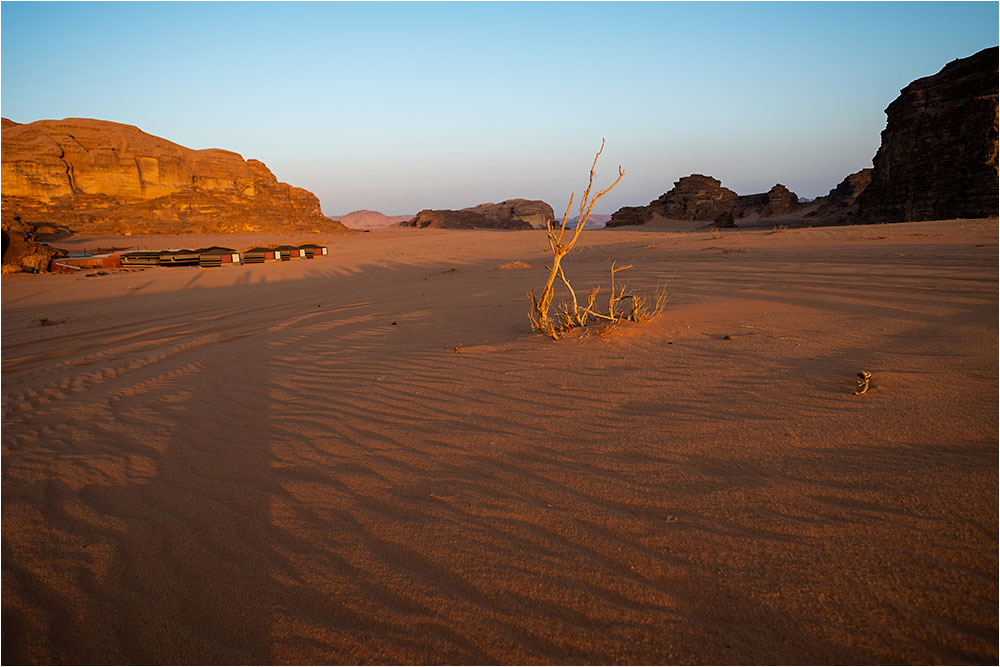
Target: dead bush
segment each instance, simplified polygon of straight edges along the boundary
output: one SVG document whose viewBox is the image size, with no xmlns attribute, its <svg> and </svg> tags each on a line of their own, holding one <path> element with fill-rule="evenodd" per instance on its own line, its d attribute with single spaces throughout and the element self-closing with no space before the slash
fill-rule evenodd
<svg viewBox="0 0 1000 667">
<path fill-rule="evenodd" d="M 620 165 L 617 180 L 590 199 L 597 163 L 604 147 L 604 139 L 593 161 L 588 184 L 580 201 L 578 218 L 573 228 L 568 231 L 567 224 L 575 193 L 571 196 L 560 225 L 557 229 L 551 220 L 546 221 L 548 243 L 552 258 L 547 281 L 539 297 L 532 287 L 529 293 L 531 308 L 529 315 L 533 328 L 554 339 L 558 339 L 568 330 L 586 326 L 589 320 L 617 324 L 625 320 L 643 322 L 662 312 L 666 302 L 666 293 L 661 290 L 652 299 L 628 292 L 626 284 L 617 284 L 616 274 L 633 267 L 630 265 L 619 267 L 612 263 L 607 311 L 603 313 L 597 302 L 601 287 L 595 287 L 587 294 L 586 305 L 581 306 L 575 290 L 565 274 L 562 261 L 576 244 L 597 202 L 620 182 L 625 174 Z M 551 313 L 557 277 L 568 293 L 569 300 L 562 303 Z"/>
</svg>

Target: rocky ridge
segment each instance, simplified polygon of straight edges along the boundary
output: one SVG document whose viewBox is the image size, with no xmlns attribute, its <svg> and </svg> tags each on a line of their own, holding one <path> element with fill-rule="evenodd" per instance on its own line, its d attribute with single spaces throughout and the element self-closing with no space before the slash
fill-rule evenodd
<svg viewBox="0 0 1000 667">
<path fill-rule="evenodd" d="M 512 199 L 497 203 L 486 203 L 458 210 L 438 210 L 426 209 L 421 211 L 412 219 L 401 224 L 405 226 L 422 228 L 468 229 L 479 228 L 506 229 L 521 229 L 544 228 L 546 219 L 553 219 L 553 210 L 546 202 L 538 200 Z"/>
<path fill-rule="evenodd" d="M 675 220 L 702 220 L 722 226 L 734 226 L 737 219 L 798 218 L 816 223 L 921 221 L 998 216 L 998 57 L 1000 49 L 994 47 L 947 64 L 939 73 L 910 82 L 886 109 L 887 123 L 871 167 L 849 175 L 826 195 L 811 202 L 799 202 L 797 196 L 779 183 L 767 193 L 740 196 L 711 177 L 695 174 L 676 181 L 674 188 L 646 206 L 624 207 L 615 212 L 606 226 L 642 225 L 656 215 Z"/>
<path fill-rule="evenodd" d="M 307 190 L 282 183 L 259 160 L 245 160 L 237 153 L 219 149 L 193 150 L 143 132 L 138 127 L 100 120 L 71 118 L 20 124 L 4 118 L 2 136 L 2 208 L 4 221 L 17 216 L 26 223 L 65 227 L 76 233 L 119 235 L 158 233 L 203 233 L 273 231 L 342 231 L 347 229 L 323 216 L 318 198 Z"/>
<path fill-rule="evenodd" d="M 881 135 L 881 145 L 874 158 L 870 184 L 857 199 L 858 216 L 869 221 L 894 222 L 996 216 L 998 211 L 998 48 L 994 47 L 947 64 L 937 74 L 916 80 L 902 89 L 899 96 L 885 109 L 887 124 Z"/>
<path fill-rule="evenodd" d="M 713 222 L 721 226 L 733 226 L 735 218 L 765 218 L 789 215 L 799 207 L 798 196 L 783 185 L 777 184 L 767 193 L 741 195 L 723 186 L 719 180 L 702 174 L 693 174 L 677 180 L 672 189 L 647 205 L 638 207 L 624 207 L 615 212 L 607 223 L 608 227 L 644 224 L 655 215 L 673 220 Z"/>
</svg>

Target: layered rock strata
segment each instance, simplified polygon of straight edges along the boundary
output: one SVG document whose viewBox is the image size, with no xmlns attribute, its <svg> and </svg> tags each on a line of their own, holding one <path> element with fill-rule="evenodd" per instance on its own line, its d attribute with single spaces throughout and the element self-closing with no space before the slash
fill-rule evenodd
<svg viewBox="0 0 1000 667">
<path fill-rule="evenodd" d="M 916 80 L 901 90 L 901 95 L 885 109 L 887 124 L 881 135 L 881 145 L 873 160 L 871 183 L 857 200 L 859 217 L 872 221 L 910 221 L 997 216 L 998 209 L 998 47 L 992 47 L 970 57 L 951 61 L 937 74 Z"/>
<path fill-rule="evenodd" d="M 137 127 L 94 119 L 70 119 L 19 124 L 3 118 L 2 145 L 2 192 L 4 220 L 12 220 L 15 215 L 27 223 L 67 227 L 77 233 L 110 234 L 193 233 L 273 231 L 338 231 L 346 228 L 323 217 L 318 198 L 307 190 L 279 182 L 262 162 L 220 149 L 193 150 L 143 132 Z"/>
</svg>

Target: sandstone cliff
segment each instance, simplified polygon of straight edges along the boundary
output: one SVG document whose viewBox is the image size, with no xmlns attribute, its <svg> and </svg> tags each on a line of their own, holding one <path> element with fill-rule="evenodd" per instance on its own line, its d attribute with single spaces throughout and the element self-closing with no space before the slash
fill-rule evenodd
<svg viewBox="0 0 1000 667">
<path fill-rule="evenodd" d="M 721 226 L 732 226 L 735 219 L 776 217 L 790 215 L 799 208 L 798 197 L 783 185 L 777 183 L 769 192 L 742 196 L 723 186 L 718 179 L 699 174 L 693 174 L 677 180 L 672 189 L 647 205 L 640 207 L 624 207 L 615 212 L 607 223 L 608 227 L 643 224 L 655 215 L 674 220 L 715 222 Z"/>
<path fill-rule="evenodd" d="M 998 47 L 992 47 L 970 57 L 952 61 L 937 74 L 916 80 L 901 90 L 901 95 L 886 108 L 887 122 L 879 149 L 873 160 L 871 183 L 858 198 L 858 213 L 863 219 L 888 222 L 997 216 L 998 209 Z"/>
<path fill-rule="evenodd" d="M 146 133 L 133 126 L 91 119 L 44 120 L 22 125 L 3 118 L 2 145 L 2 192 L 4 221 L 18 216 L 27 223 L 68 227 L 77 233 L 112 234 L 243 232 L 252 231 L 330 231 L 346 228 L 323 217 L 318 198 L 307 190 L 280 183 L 262 162 L 220 149 L 192 150 Z"/>
<path fill-rule="evenodd" d="M 546 219 L 552 219 L 553 213 L 551 206 L 540 200 L 513 199 L 498 203 L 485 203 L 459 210 L 422 210 L 412 220 L 402 223 L 403 226 L 426 228 L 470 229 L 474 228 L 519 229 L 544 228 Z"/>
</svg>

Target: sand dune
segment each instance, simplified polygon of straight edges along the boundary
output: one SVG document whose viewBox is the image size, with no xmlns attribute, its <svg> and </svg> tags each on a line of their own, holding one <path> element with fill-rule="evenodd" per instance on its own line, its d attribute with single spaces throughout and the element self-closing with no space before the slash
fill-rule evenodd
<svg viewBox="0 0 1000 667">
<path fill-rule="evenodd" d="M 565 266 L 578 287 L 604 283 L 612 260 L 634 263 L 630 283 L 645 290 L 665 285 L 671 297 L 665 314 L 643 325 L 553 343 L 528 331 L 526 291 L 543 282 L 544 232 L 389 230 L 331 238 L 328 259 L 222 269 L 157 269 L 105 275 L 3 276 L 3 663 L 23 663 L 978 663 L 997 662 L 998 223 L 992 220 L 753 232 L 588 230 Z M 198 240 L 103 240 L 104 244 L 200 245 Z M 872 390 L 855 397 L 855 373 L 872 371 Z"/>
</svg>

